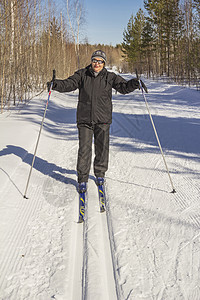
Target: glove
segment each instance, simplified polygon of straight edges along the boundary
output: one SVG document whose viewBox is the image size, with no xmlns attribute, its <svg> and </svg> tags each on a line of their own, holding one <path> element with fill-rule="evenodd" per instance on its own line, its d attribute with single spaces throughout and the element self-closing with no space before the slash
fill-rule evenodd
<svg viewBox="0 0 200 300">
<path fill-rule="evenodd" d="M 47 82 L 47 87 L 48 93 L 50 91 L 51 83 L 52 82 Z"/>
<path fill-rule="evenodd" d="M 53 76 L 51 82 L 47 82 L 47 89 L 49 93 L 51 87 L 52 81 L 53 83 L 52 88 L 53 90 L 56 86 L 57 85 L 55 81 L 56 76 L 56 72 L 57 71 L 53 70 Z"/>
<path fill-rule="evenodd" d="M 48 82 L 47 83 L 47 89 L 49 93 L 50 89 L 52 81 Z M 57 86 L 56 80 L 53 80 L 53 83 L 52 90 L 56 88 L 55 87 Z"/>
<path fill-rule="evenodd" d="M 131 87 L 135 89 L 139 88 L 139 83 L 138 79 L 134 78 L 129 81 Z"/>
<path fill-rule="evenodd" d="M 148 90 L 146 86 L 142 80 L 140 80 L 141 85 L 143 89 L 144 89 L 147 94 L 148 92 Z M 140 86 L 139 84 L 139 88 L 140 90 Z"/>
</svg>

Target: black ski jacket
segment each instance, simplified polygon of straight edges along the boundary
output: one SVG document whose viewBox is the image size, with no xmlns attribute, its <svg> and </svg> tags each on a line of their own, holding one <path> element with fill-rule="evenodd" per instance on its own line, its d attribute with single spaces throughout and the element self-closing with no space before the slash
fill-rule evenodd
<svg viewBox="0 0 200 300">
<path fill-rule="evenodd" d="M 92 124 L 99 123 L 110 124 L 112 121 L 112 88 L 122 94 L 126 94 L 131 92 L 138 88 L 139 84 L 137 79 L 132 79 L 127 81 L 120 76 L 112 72 L 107 71 L 107 69 L 103 68 L 96 77 L 94 73 L 91 64 L 85 68 L 77 71 L 71 76 L 64 80 L 55 79 L 53 86 L 53 90 L 60 92 L 68 92 L 76 90 L 78 87 L 79 91 L 79 98 L 77 110 L 77 123 L 79 124 L 83 123 Z"/>
</svg>

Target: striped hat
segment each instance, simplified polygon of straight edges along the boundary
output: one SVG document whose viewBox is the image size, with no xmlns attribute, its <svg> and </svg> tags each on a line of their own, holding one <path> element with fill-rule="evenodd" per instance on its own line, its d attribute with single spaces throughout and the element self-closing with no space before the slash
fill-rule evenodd
<svg viewBox="0 0 200 300">
<path fill-rule="evenodd" d="M 101 50 L 97 50 L 94 52 L 93 53 L 91 57 L 91 60 L 96 57 L 101 58 L 106 64 L 106 60 L 107 60 L 105 52 Z"/>
</svg>

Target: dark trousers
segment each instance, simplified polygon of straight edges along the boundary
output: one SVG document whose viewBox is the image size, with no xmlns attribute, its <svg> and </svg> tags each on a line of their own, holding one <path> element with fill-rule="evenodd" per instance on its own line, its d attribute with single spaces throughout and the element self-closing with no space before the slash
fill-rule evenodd
<svg viewBox="0 0 200 300">
<path fill-rule="evenodd" d="M 77 165 L 78 182 L 87 182 L 88 180 L 91 165 L 92 151 L 92 147 L 93 135 L 94 137 L 95 156 L 94 161 L 94 172 L 95 176 L 100 177 L 104 177 L 105 173 L 108 169 L 109 149 L 109 132 L 110 124 L 96 124 L 92 125 L 84 124 L 78 124 L 79 142 L 78 158 Z"/>
</svg>

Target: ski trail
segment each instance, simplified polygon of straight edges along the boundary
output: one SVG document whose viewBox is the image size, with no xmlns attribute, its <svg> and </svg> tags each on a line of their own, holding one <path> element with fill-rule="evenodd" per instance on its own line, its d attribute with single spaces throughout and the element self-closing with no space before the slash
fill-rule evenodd
<svg viewBox="0 0 200 300">
<path fill-rule="evenodd" d="M 77 199 L 74 211 L 74 218 L 72 227 L 71 238 L 71 250 L 69 264 L 69 270 L 70 274 L 69 274 L 68 278 L 72 278 L 71 279 L 68 285 L 70 290 L 69 295 L 69 299 L 74 300 L 78 299 L 83 300 L 87 298 L 86 294 L 87 290 L 87 233 L 88 227 L 87 212 L 87 203 L 88 197 L 86 193 L 85 210 L 85 219 L 84 223 L 78 223 L 79 201 L 79 195 L 77 195 Z"/>
<path fill-rule="evenodd" d="M 122 288 L 121 289 L 120 280 L 119 267 L 116 255 L 117 251 L 115 242 L 114 233 L 113 227 L 112 220 L 110 205 L 110 201 L 107 190 L 108 190 L 107 185 L 105 182 L 106 198 L 106 219 L 108 236 L 110 247 L 111 258 L 112 260 L 113 274 L 115 282 L 115 287 L 116 291 L 117 299 L 125 299 Z"/>
<path fill-rule="evenodd" d="M 71 286 L 70 297 L 69 299 L 82 299 L 83 289 L 83 271 L 84 251 L 83 247 L 84 243 L 83 238 L 84 228 L 84 224 L 75 224 L 74 223 L 72 232 L 73 242 L 72 244 L 70 257 L 74 258 L 69 261 L 70 265 L 69 269 L 70 273 L 69 278 L 71 277 L 72 282 L 69 285 L 70 288 Z"/>
<path fill-rule="evenodd" d="M 69 299 L 73 299 L 74 289 L 76 292 L 75 297 L 77 297 L 77 299 L 81 299 L 81 278 L 82 280 L 81 273 L 81 269 L 80 265 L 82 265 L 81 259 L 82 255 L 82 244 L 81 237 L 83 233 L 83 226 L 81 226 L 77 227 L 74 223 L 72 229 L 71 234 L 72 238 L 71 249 L 70 258 L 72 258 L 74 253 L 74 259 L 70 259 L 69 262 L 69 273 L 70 273 L 68 277 L 72 279 L 72 283 L 70 280 L 68 284 L 69 290 Z M 79 256 L 78 249 L 80 249 L 80 254 Z M 80 260 L 77 259 L 80 257 Z M 76 273 L 76 278 L 75 276 Z"/>
<path fill-rule="evenodd" d="M 88 216 L 85 224 L 78 224 L 78 195 L 75 188 L 77 181 L 75 170 L 78 146 L 77 132 L 75 118 L 77 94 L 54 94 L 48 112 L 33 173 L 28 191 L 29 200 L 22 198 L 41 119 L 44 100 L 36 99 L 19 114 L 14 113 L 7 118 L 2 115 L 0 120 L 2 128 L 0 158 L 1 162 L 0 175 L 1 183 L 0 212 L 1 226 L 0 249 L 0 291 L 2 300 L 56 299 L 61 300 L 124 300 L 147 299 L 152 300 L 185 299 L 198 300 L 200 293 L 200 230 L 199 197 L 200 193 L 199 178 L 200 173 L 199 158 L 199 94 L 195 96 L 195 105 L 189 90 L 185 89 L 181 93 L 173 86 L 170 95 L 164 92 L 160 97 L 161 90 L 168 92 L 167 85 L 151 82 L 153 90 L 149 94 L 151 109 L 177 193 L 171 194 L 171 188 L 163 162 L 139 91 L 131 95 L 114 95 L 113 123 L 111 127 L 110 163 L 107 175 L 107 212 L 100 215 L 97 186 L 91 176 L 88 185 Z"/>
<path fill-rule="evenodd" d="M 85 222 L 80 224 L 74 221 L 72 230 L 72 234 L 69 272 L 71 279 L 68 284 L 70 289 L 70 295 L 69 299 L 74 300 L 80 299 L 85 300 L 89 299 L 102 300 L 100 299 L 109 300 L 118 300 L 122 299 L 117 275 L 117 266 L 115 257 L 114 240 L 111 224 L 108 220 L 110 216 L 110 212 L 100 213 L 98 193 L 97 186 L 93 180 L 89 180 L 88 187 L 88 192 L 86 204 Z M 74 216 L 78 217 L 78 199 L 74 208 L 76 212 Z"/>
<path fill-rule="evenodd" d="M 96 185 L 94 181 L 89 181 L 89 189 L 88 216 L 89 214 L 88 223 L 89 227 L 88 238 L 88 265 L 93 267 L 88 272 L 88 299 L 98 299 L 113 300 L 120 299 L 117 288 L 118 284 L 116 276 L 115 277 L 116 267 L 115 260 L 112 258 L 115 256 L 114 249 L 111 245 L 111 233 L 107 222 L 108 218 L 107 212 L 103 213 L 100 213 L 99 201 L 98 194 L 98 190 Z M 96 290 L 96 286 L 100 286 L 97 292 Z M 94 268 L 95 266 L 97 270 L 95 275 Z M 114 238 L 112 235 L 112 241 Z"/>
<path fill-rule="evenodd" d="M 100 215 L 101 220 L 102 238 L 104 250 L 104 261 L 106 273 L 104 278 L 105 280 L 105 286 L 107 286 L 107 291 L 108 299 L 123 299 L 121 293 L 122 295 L 122 292 L 119 283 L 119 279 L 117 271 L 117 263 L 115 257 L 115 247 L 114 238 L 111 221 L 108 219 L 110 218 L 109 203 L 107 199 L 106 204 L 106 212 Z"/>
</svg>

